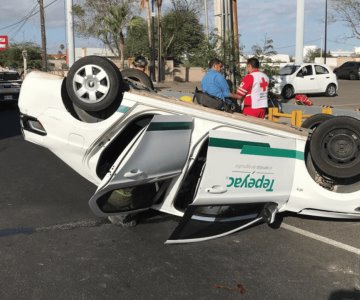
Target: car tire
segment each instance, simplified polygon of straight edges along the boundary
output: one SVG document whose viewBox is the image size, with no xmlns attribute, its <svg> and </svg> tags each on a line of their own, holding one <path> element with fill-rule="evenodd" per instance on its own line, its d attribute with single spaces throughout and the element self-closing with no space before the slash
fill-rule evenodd
<svg viewBox="0 0 360 300">
<path fill-rule="evenodd" d="M 95 56 L 88 56 L 80 59 L 72 65 L 67 76 L 66 85 L 67 92 L 72 102 L 81 109 L 92 112 L 100 112 L 115 104 L 119 107 L 122 97 L 122 93 L 124 90 L 124 85 L 120 71 L 115 64 L 106 58 Z"/>
<path fill-rule="evenodd" d="M 360 175 L 360 121 L 354 118 L 345 116 L 340 116 L 329 119 L 320 126 L 313 132 L 310 142 L 310 151 L 314 165 L 325 175 L 335 180 L 342 179 L 348 180 Z"/>
<path fill-rule="evenodd" d="M 96 112 L 86 111 L 78 107 L 77 105 L 73 104 L 73 108 L 79 120 L 88 123 L 97 123 L 102 121 L 108 118 L 109 117 L 117 110 L 118 106 L 117 104 L 114 104 L 107 108 L 99 112 Z"/>
<path fill-rule="evenodd" d="M 146 74 L 140 70 L 136 69 L 126 69 L 122 71 L 121 72 L 122 77 L 125 81 L 129 78 L 129 84 L 135 88 L 138 89 L 147 89 L 154 90 L 153 82 L 152 81 L 147 74 Z M 135 85 L 137 84 L 136 83 L 140 83 L 142 85 Z M 132 82 L 135 83 L 133 85 Z"/>
<path fill-rule="evenodd" d="M 326 89 L 325 92 L 326 96 L 330 97 L 334 97 L 336 94 L 336 85 L 334 84 L 329 84 Z"/>
<path fill-rule="evenodd" d="M 356 80 L 357 78 L 357 77 L 354 73 L 350 73 L 349 75 L 349 79 L 352 80 Z"/>
<path fill-rule="evenodd" d="M 284 86 L 284 87 L 282 91 L 282 95 L 284 99 L 291 99 L 294 95 L 294 89 L 291 85 L 288 85 Z"/>
<path fill-rule="evenodd" d="M 319 125 L 328 120 L 333 118 L 335 116 L 328 114 L 315 114 L 308 118 L 302 123 L 301 127 L 304 128 L 315 130 Z"/>
</svg>

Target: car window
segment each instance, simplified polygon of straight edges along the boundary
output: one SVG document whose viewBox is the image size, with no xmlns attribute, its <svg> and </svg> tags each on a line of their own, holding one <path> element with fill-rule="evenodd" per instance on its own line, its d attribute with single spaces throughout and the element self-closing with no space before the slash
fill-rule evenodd
<svg viewBox="0 0 360 300">
<path fill-rule="evenodd" d="M 287 65 L 283 67 L 279 70 L 279 75 L 284 75 L 282 76 L 289 75 L 290 75 L 294 73 L 299 67 L 300 66 L 291 65 Z"/>
<path fill-rule="evenodd" d="M 330 72 L 324 67 L 319 65 L 315 65 L 315 73 L 318 74 L 327 74 Z"/>
<path fill-rule="evenodd" d="M 308 76 L 314 75 L 313 74 L 312 66 L 310 65 L 302 67 L 300 71 L 298 72 L 297 77 Z"/>
<path fill-rule="evenodd" d="M 16 80 L 20 80 L 20 75 L 17 73 L 0 73 L 0 79 L 1 81 Z"/>
</svg>

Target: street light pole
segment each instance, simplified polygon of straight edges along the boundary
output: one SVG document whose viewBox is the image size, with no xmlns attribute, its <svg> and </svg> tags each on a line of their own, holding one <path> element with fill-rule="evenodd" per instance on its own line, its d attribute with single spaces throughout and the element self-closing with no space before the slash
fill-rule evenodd
<svg viewBox="0 0 360 300">
<path fill-rule="evenodd" d="M 324 64 L 326 64 L 327 50 L 327 0 L 325 0 L 325 28 L 324 45 Z"/>
<path fill-rule="evenodd" d="M 74 43 L 73 16 L 72 12 L 73 0 L 66 0 L 66 18 L 67 38 L 67 59 L 68 67 L 71 67 L 75 60 L 75 50 Z"/>
</svg>

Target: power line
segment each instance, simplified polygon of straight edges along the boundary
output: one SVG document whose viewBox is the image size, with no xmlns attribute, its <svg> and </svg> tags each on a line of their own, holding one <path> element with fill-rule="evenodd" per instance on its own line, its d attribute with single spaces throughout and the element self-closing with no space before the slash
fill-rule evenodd
<svg viewBox="0 0 360 300">
<path fill-rule="evenodd" d="M 32 17 L 39 13 L 39 10 L 38 10 L 35 12 L 31 13 L 32 9 L 27 15 L 18 21 L 14 23 L 0 28 L 0 30 L 2 30 L 13 27 L 23 22 L 28 20 Z M 50 6 L 60 0 L 55 0 L 43 7 L 46 8 Z M 34 5 L 36 6 L 39 4 Z"/>
<path fill-rule="evenodd" d="M 19 29 L 15 29 L 15 28 L 10 30 L 7 34 L 9 35 L 14 29 L 15 31 L 15 32 L 12 36 L 12 38 L 14 38 L 27 22 L 30 18 L 33 13 L 34 15 L 34 13 L 37 8 L 38 4 L 36 4 L 26 17 L 24 19 L 22 22 L 22 24 L 17 28 Z"/>
</svg>

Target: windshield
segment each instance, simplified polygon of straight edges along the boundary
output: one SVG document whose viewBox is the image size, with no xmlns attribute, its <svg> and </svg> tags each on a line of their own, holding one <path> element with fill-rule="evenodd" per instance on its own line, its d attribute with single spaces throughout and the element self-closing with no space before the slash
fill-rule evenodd
<svg viewBox="0 0 360 300">
<path fill-rule="evenodd" d="M 14 72 L 15 73 L 0 73 L 0 81 L 19 80 L 20 79 L 20 75 L 19 74 Z"/>
<path fill-rule="evenodd" d="M 279 70 L 279 75 L 290 75 L 294 73 L 298 68 L 299 70 L 299 66 L 297 65 L 287 65 L 283 67 Z"/>
</svg>

